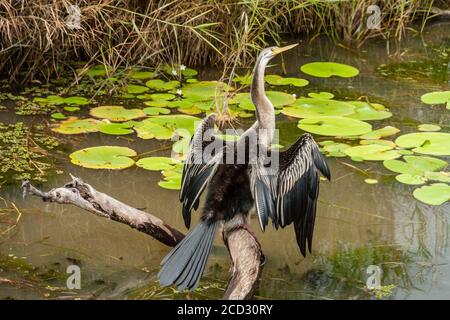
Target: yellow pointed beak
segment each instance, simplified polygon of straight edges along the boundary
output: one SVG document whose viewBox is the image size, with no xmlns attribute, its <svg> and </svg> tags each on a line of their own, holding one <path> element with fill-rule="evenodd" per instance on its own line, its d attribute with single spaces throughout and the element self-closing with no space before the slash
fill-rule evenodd
<svg viewBox="0 0 450 320">
<path fill-rule="evenodd" d="M 275 56 L 276 55 L 280 53 L 291 49 L 297 46 L 299 44 L 297 43 L 295 44 L 294 44 L 282 47 L 277 47 L 273 49 L 272 48 L 272 52 Z"/>
</svg>

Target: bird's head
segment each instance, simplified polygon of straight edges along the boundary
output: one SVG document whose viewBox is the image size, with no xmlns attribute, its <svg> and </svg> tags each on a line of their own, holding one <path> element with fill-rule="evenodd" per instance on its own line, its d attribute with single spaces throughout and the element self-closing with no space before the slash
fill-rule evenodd
<svg viewBox="0 0 450 320">
<path fill-rule="evenodd" d="M 261 51 L 260 56 L 261 61 L 267 62 L 277 55 L 281 53 L 297 46 L 299 44 L 297 43 L 295 44 L 294 44 L 282 47 L 278 47 L 274 46 L 275 47 L 270 47 L 266 48 Z"/>
</svg>

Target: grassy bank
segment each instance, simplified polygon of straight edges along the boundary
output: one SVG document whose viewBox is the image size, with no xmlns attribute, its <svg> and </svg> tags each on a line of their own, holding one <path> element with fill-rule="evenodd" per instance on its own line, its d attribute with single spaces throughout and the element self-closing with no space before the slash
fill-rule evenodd
<svg viewBox="0 0 450 320">
<path fill-rule="evenodd" d="M 358 46 L 370 37 L 379 36 L 401 38 L 407 26 L 415 19 L 426 21 L 436 0 L 333 1 L 291 0 L 250 1 L 214 0 L 206 1 L 196 0 L 178 1 L 162 0 L 158 1 L 106 0 L 26 0 L 20 1 L 0 0 L 0 75 L 16 81 L 28 80 L 39 77 L 48 79 L 61 72 L 61 68 L 70 68 L 71 61 L 82 60 L 92 63 L 103 63 L 114 68 L 138 65 L 155 66 L 162 62 L 181 63 L 188 65 L 228 64 L 232 61 L 242 65 L 252 62 L 255 50 L 273 41 L 278 42 L 282 34 L 292 34 L 314 36 L 324 34 L 346 45 Z M 368 19 L 373 15 L 373 11 L 368 12 L 369 6 L 375 3 L 379 4 L 381 23 L 378 29 L 367 28 Z M 80 28 L 71 28 L 67 21 L 70 4 L 77 4 L 80 10 Z"/>
</svg>

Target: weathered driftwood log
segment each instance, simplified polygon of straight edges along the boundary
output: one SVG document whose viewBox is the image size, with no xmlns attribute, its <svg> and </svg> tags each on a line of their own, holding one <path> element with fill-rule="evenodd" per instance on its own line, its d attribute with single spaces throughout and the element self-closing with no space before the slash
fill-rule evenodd
<svg viewBox="0 0 450 320">
<path fill-rule="evenodd" d="M 183 239 L 184 234 L 176 229 L 166 224 L 160 219 L 148 213 L 125 204 L 104 193 L 98 191 L 80 179 L 72 176 L 72 181 L 61 187 L 52 189 L 48 192 L 44 192 L 31 185 L 29 181 L 24 181 L 22 185 L 24 195 L 28 194 L 40 197 L 43 201 L 54 202 L 61 204 L 71 204 L 102 217 L 123 223 L 153 237 L 159 241 L 169 246 L 174 246 Z M 224 225 L 223 238 L 232 259 L 233 265 L 232 275 L 225 294 L 224 299 L 251 299 L 256 291 L 262 269 L 263 255 L 258 241 L 250 230 L 246 221 L 232 221 Z"/>
<path fill-rule="evenodd" d="M 231 257 L 233 262 L 233 266 L 232 275 L 223 299 L 236 300 L 244 300 L 252 298 L 256 290 L 263 267 L 265 258 L 261 250 L 260 244 L 253 232 L 250 229 L 248 221 L 243 219 L 241 215 L 236 215 L 235 218 L 225 224 L 223 230 L 223 239 Z"/>
</svg>

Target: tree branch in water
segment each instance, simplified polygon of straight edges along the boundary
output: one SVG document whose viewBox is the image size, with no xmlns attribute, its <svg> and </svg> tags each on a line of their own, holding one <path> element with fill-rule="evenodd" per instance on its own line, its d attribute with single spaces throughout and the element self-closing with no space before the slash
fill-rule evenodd
<svg viewBox="0 0 450 320">
<path fill-rule="evenodd" d="M 172 247 L 184 238 L 184 234 L 176 229 L 166 224 L 159 218 L 151 214 L 127 205 L 112 197 L 96 190 L 90 185 L 84 182 L 79 178 L 72 176 L 72 180 L 62 187 L 54 188 L 47 192 L 42 191 L 33 186 L 29 181 L 24 181 L 22 185 L 24 196 L 28 194 L 40 197 L 44 201 L 53 202 L 61 204 L 71 204 L 95 214 L 127 225 L 151 236 L 161 242 Z M 224 241 L 229 251 L 233 264 L 231 278 L 223 299 L 251 299 L 256 290 L 262 270 L 263 255 L 259 243 L 254 234 L 250 230 L 247 221 L 231 221 L 224 224 L 223 235 Z"/>
</svg>

